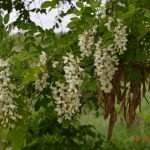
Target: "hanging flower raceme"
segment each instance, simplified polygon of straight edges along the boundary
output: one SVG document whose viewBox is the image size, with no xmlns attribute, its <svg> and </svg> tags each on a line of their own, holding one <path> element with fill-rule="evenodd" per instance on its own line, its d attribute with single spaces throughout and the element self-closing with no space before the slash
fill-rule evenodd
<svg viewBox="0 0 150 150">
<path fill-rule="evenodd" d="M 117 20 L 117 24 L 118 24 L 116 28 L 115 26 L 114 33 L 114 47 L 116 51 L 119 55 L 123 54 L 125 50 L 126 52 L 127 48 L 127 36 L 126 29 L 127 27 L 123 25 L 122 20 L 118 19 Z"/>
<path fill-rule="evenodd" d="M 48 87 L 49 83 L 48 82 L 49 76 L 48 72 L 44 71 L 41 76 L 40 78 L 37 74 L 36 76 L 37 80 L 34 82 L 35 90 L 42 92 L 44 89 Z M 48 60 L 47 54 L 46 53 L 42 51 L 42 53 L 39 57 L 39 61 L 38 66 L 42 66 L 41 67 L 46 65 L 46 64 Z"/>
<path fill-rule="evenodd" d="M 123 54 L 127 49 L 127 42 L 126 25 L 125 27 L 120 19 L 117 19 L 117 28 L 116 26 L 113 32 L 113 29 L 112 24 L 114 21 L 115 20 L 111 17 L 109 17 L 108 20 L 108 22 L 104 24 L 110 32 L 114 33 L 114 40 L 112 44 L 108 46 L 103 46 L 102 44 L 102 40 L 100 37 L 99 40 L 95 45 L 94 61 L 95 71 L 99 81 L 100 81 L 100 84 L 101 90 L 105 92 L 106 93 L 110 93 L 113 87 L 112 82 L 113 76 L 114 76 L 117 69 L 118 64 L 119 66 L 119 62 L 118 55 L 119 55 Z"/>
<path fill-rule="evenodd" d="M 108 46 L 103 45 L 104 43 L 102 45 L 102 40 L 103 39 L 99 38 L 98 42 L 95 43 L 94 39 L 94 35 L 97 31 L 96 30 L 97 27 L 95 26 L 87 31 L 86 31 L 81 35 L 79 37 L 79 44 L 81 53 L 81 57 L 89 56 L 93 54 L 94 58 L 94 62 L 95 70 L 97 76 L 100 83 L 101 89 L 103 91 L 106 93 L 110 93 L 113 87 L 112 82 L 111 84 L 114 75 L 117 69 L 118 64 L 119 66 L 119 62 L 118 55 L 119 55 L 123 54 L 127 49 L 127 36 L 126 29 L 127 27 L 123 25 L 122 21 L 119 19 L 117 19 L 117 26 L 114 29 L 113 25 L 114 23 L 115 25 L 115 19 L 114 19 L 111 17 L 109 17 L 107 22 L 104 25 L 107 27 L 108 31 L 114 34 L 114 39 L 113 43 Z"/>
<path fill-rule="evenodd" d="M 79 37 L 79 41 L 78 45 L 80 46 L 81 56 L 83 58 L 87 56 L 88 57 L 92 54 L 92 50 L 94 45 L 94 35 L 96 32 L 96 30 L 97 26 L 95 26 L 86 31 L 81 35 Z"/>
<path fill-rule="evenodd" d="M 63 57 L 65 66 L 64 65 L 65 78 L 66 82 L 64 83 L 60 83 L 58 80 L 55 84 L 57 85 L 54 87 L 52 87 L 53 98 L 54 98 L 56 106 L 56 110 L 58 117 L 58 121 L 61 122 L 62 122 L 63 119 L 68 120 L 68 119 L 70 120 L 74 115 L 74 114 L 78 112 L 81 105 L 80 101 L 81 93 L 78 88 L 82 85 L 82 81 L 83 82 L 81 78 L 83 71 L 83 69 L 79 66 L 80 62 L 80 59 L 69 53 L 67 53 L 67 55 Z"/>
<path fill-rule="evenodd" d="M 42 78 L 37 77 L 37 79 L 34 84 L 35 86 L 35 90 L 37 90 L 41 92 L 42 91 L 44 90 L 42 89 L 48 88 L 46 87 L 50 84 L 46 81 L 49 79 L 49 74 L 46 72 L 44 72 L 41 77 Z"/>
<path fill-rule="evenodd" d="M 47 59 L 47 55 L 43 50 L 42 53 L 39 57 L 40 61 L 39 59 L 39 65 L 46 65 L 48 58 Z"/>
<path fill-rule="evenodd" d="M 118 61 L 119 61 L 115 53 L 114 52 L 113 45 L 110 45 L 106 48 L 105 49 L 102 45 L 102 39 L 100 38 L 98 42 L 95 45 L 94 61 L 95 71 L 96 74 L 100 83 L 101 89 L 103 91 L 106 93 L 110 93 L 112 89 L 112 87 L 113 87 L 111 82 L 115 73 L 115 72 L 117 69 Z"/>
<path fill-rule="evenodd" d="M 56 106 L 55 111 L 57 112 L 58 118 L 58 122 L 62 123 L 61 122 L 65 119 L 66 120 L 70 120 L 75 114 L 76 113 L 79 111 L 79 107 L 81 106 L 80 99 L 81 94 L 76 87 L 75 87 L 71 89 L 70 89 L 69 85 L 64 83 L 60 83 L 58 80 L 55 84 L 57 85 L 54 87 L 52 87 L 52 91 L 53 97 L 55 101 Z"/>
<path fill-rule="evenodd" d="M 63 70 L 64 68 L 66 83 L 68 83 L 70 87 L 70 88 L 74 88 L 74 87 L 79 85 L 79 87 L 82 83 L 82 80 L 80 79 L 82 75 L 83 70 L 80 66 L 80 59 L 69 53 L 67 53 L 66 56 L 63 57 L 65 66 L 64 66 Z"/>
<path fill-rule="evenodd" d="M 10 72 L 10 67 L 9 60 L 6 60 L 0 59 L 0 122 L 3 127 L 13 128 L 18 120 L 22 118 L 21 115 L 18 114 L 17 111 L 18 108 L 17 105 L 14 100 L 18 96 L 13 92 L 17 90 L 16 86 L 15 85 L 11 83 Z"/>
<path fill-rule="evenodd" d="M 102 19 L 106 18 L 106 6 L 103 2 L 100 6 L 100 9 L 97 13 L 97 18 L 99 18 L 99 14 Z"/>
<path fill-rule="evenodd" d="M 110 31 L 111 33 L 112 28 L 112 24 L 114 21 L 114 20 L 111 16 L 108 18 L 108 22 L 104 24 L 107 28 L 109 32 Z"/>
</svg>

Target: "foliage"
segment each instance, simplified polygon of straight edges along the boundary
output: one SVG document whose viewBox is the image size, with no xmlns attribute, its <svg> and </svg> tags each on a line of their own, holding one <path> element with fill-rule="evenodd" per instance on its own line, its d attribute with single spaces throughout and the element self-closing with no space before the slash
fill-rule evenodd
<svg viewBox="0 0 150 150">
<path fill-rule="evenodd" d="M 141 96 L 146 98 L 146 94 L 150 89 L 150 45 L 149 41 L 150 35 L 150 9 L 148 4 L 149 0 L 127 0 L 117 1 L 110 0 L 104 5 L 98 0 L 84 0 L 74 3 L 71 1 L 64 1 L 58 0 L 46 1 L 41 4 L 41 9 L 27 10 L 24 2 L 16 0 L 12 1 L 0 1 L 0 8 L 9 13 L 15 8 L 20 11 L 20 15 L 17 21 L 13 25 L 24 31 L 21 36 L 22 40 L 16 48 L 18 41 L 14 40 L 14 37 L 9 35 L 9 14 L 5 15 L 0 14 L 0 72 L 1 77 L 0 100 L 0 121 L 2 126 L 0 129 L 4 140 L 2 146 L 3 150 L 12 145 L 13 150 L 25 149 L 47 149 L 51 146 L 51 149 L 102 149 L 110 149 L 103 146 L 105 142 L 104 137 L 97 134 L 93 126 L 81 125 L 78 121 L 78 117 L 86 110 L 91 109 L 99 110 L 98 104 L 100 105 L 106 120 L 109 116 L 109 126 L 107 139 L 111 138 L 113 129 L 118 115 L 116 104 L 119 104 L 128 126 L 132 124 L 136 114 L 137 108 L 141 106 Z M 46 8 L 50 10 L 54 9 L 65 3 L 70 4 L 68 10 L 63 10 L 59 15 L 57 22 L 52 29 L 43 29 L 30 20 L 30 12 L 45 12 Z M 63 18 L 68 15 L 72 15 L 69 25 L 70 31 L 61 35 L 54 34 L 54 29 L 60 25 Z M 107 141 L 107 145 L 112 149 L 117 149 L 117 146 Z M 9 123 L 8 119 L 10 116 L 13 118 Z M 13 114 L 17 114 L 21 117 L 19 117 Z M 12 124 L 11 128 L 8 124 Z M 32 0 L 29 5 L 33 2 Z"/>
</svg>

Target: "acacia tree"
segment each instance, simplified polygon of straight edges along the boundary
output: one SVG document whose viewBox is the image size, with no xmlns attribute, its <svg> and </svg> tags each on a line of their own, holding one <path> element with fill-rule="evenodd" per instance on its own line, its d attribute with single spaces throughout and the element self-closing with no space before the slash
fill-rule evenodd
<svg viewBox="0 0 150 150">
<path fill-rule="evenodd" d="M 0 88 L 1 92 L 0 99 L 0 117 L 1 125 L 8 133 L 9 139 L 12 143 L 14 150 L 19 149 L 23 144 L 24 140 L 42 124 L 48 122 L 52 126 L 51 122 L 54 122 L 58 128 L 68 125 L 69 129 L 75 127 L 69 125 L 74 122 L 78 116 L 87 106 L 86 104 L 95 104 L 96 108 L 99 106 L 104 110 L 104 117 L 106 120 L 109 116 L 109 126 L 107 139 L 111 139 L 112 131 L 117 118 L 116 104 L 120 104 L 120 109 L 124 112 L 124 117 L 128 125 L 132 124 L 136 114 L 136 109 L 141 106 L 141 97 L 145 97 L 145 93 L 149 91 L 150 87 L 150 82 L 149 78 L 150 72 L 150 45 L 149 41 L 150 35 L 150 27 L 149 23 L 150 19 L 149 0 L 115 0 L 117 1 L 109 0 L 104 4 L 97 0 L 83 0 L 75 2 L 68 1 L 69 7 L 67 11 L 62 9 L 59 15 L 58 21 L 54 27 L 54 29 L 44 30 L 40 27 L 35 25 L 28 17 L 27 21 L 21 19 L 19 22 L 15 22 L 18 28 L 24 29 L 24 41 L 19 51 L 15 46 L 5 30 L 5 25 L 7 22 L 7 17 L 1 17 L 1 37 L 0 82 Z M 71 21 L 68 25 L 70 31 L 66 34 L 60 36 L 56 35 L 53 30 L 61 24 L 61 20 L 66 16 L 72 14 Z M 43 2 L 41 6 L 42 11 L 46 9 L 53 9 L 58 7 L 65 2 L 54 0 Z M 14 137 L 20 135 L 21 142 L 18 143 Z M 5 11 L 7 8 L 2 5 L 2 7 Z M 62 129 L 59 134 L 64 134 Z M 66 140 L 62 139 L 62 144 Z M 77 134 L 73 135 L 77 138 Z"/>
</svg>

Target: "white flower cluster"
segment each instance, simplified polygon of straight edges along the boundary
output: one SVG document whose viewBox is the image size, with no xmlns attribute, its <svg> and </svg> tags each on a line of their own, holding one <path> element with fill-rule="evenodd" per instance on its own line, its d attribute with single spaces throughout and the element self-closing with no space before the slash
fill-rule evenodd
<svg viewBox="0 0 150 150">
<path fill-rule="evenodd" d="M 114 32 L 114 47 L 118 54 L 120 55 L 124 53 L 125 50 L 126 52 L 127 48 L 127 36 L 126 29 L 127 27 L 123 25 L 122 21 L 119 19 L 117 19 L 117 23 L 118 23 L 117 27 L 115 27 Z"/>
<path fill-rule="evenodd" d="M 46 65 L 48 58 L 47 59 L 47 55 L 43 50 L 42 53 L 39 57 L 40 61 L 39 59 L 39 64 L 42 65 Z"/>
<path fill-rule="evenodd" d="M 112 84 L 111 82 L 115 73 L 115 72 L 117 69 L 118 61 L 119 61 L 117 57 L 114 52 L 113 45 L 109 45 L 107 48 L 103 48 L 101 44 L 102 44 L 102 40 L 100 39 L 99 39 L 98 43 L 95 44 L 96 48 L 95 47 L 94 60 L 94 66 L 96 67 L 95 70 L 96 74 L 98 77 L 98 79 L 101 85 L 101 90 L 105 92 L 106 93 L 110 93 L 112 89 Z"/>
<path fill-rule="evenodd" d="M 47 81 L 49 77 L 49 74 L 46 72 L 45 71 L 42 75 L 41 79 L 37 78 L 37 79 L 34 84 L 35 86 L 35 90 L 37 90 L 41 92 L 43 91 L 43 89 L 47 88 L 47 87 L 49 84 Z"/>
<path fill-rule="evenodd" d="M 52 87 L 53 98 L 54 96 L 56 106 L 55 111 L 57 112 L 58 118 L 58 122 L 61 123 L 64 119 L 66 120 L 70 120 L 74 115 L 76 113 L 79 111 L 79 107 L 81 106 L 80 99 L 81 94 L 80 93 L 75 87 L 75 89 L 71 89 L 70 90 L 69 85 L 65 85 L 64 83 L 60 83 L 59 81 L 55 83 L 57 85 L 54 87 Z"/>
<path fill-rule="evenodd" d="M 74 55 L 68 53 L 67 55 L 63 57 L 65 66 L 64 67 L 66 83 L 60 83 L 58 80 L 55 84 L 57 85 L 54 87 L 52 87 L 52 91 L 56 106 L 55 112 L 56 110 L 58 117 L 58 121 L 61 123 L 63 119 L 68 120 L 70 120 L 74 115 L 76 113 L 79 111 L 79 107 L 81 106 L 80 100 L 81 94 L 79 90 L 78 90 L 80 86 L 81 86 L 83 81 L 81 79 L 82 74 L 83 70 L 79 65 L 80 64 L 80 60 L 77 56 L 75 59 Z"/>
<path fill-rule="evenodd" d="M 17 106 L 14 100 L 17 97 L 14 92 L 17 89 L 14 84 L 11 83 L 10 74 L 10 67 L 9 60 L 6 60 L 0 59 L 0 122 L 3 127 L 13 128 L 18 120 L 22 118 L 17 112 Z"/>
<path fill-rule="evenodd" d="M 108 22 L 104 24 L 107 28 L 109 32 L 110 31 L 112 30 L 112 29 L 111 25 L 114 20 L 111 16 L 108 18 Z"/>
<path fill-rule="evenodd" d="M 48 88 L 46 87 L 50 84 L 46 81 L 49 79 L 49 74 L 48 73 L 44 71 L 42 74 L 41 78 L 37 77 L 39 76 L 37 75 L 36 74 L 37 80 L 34 82 L 35 90 L 42 92 L 45 88 Z M 42 53 L 39 57 L 39 61 L 38 66 L 45 66 L 48 60 L 47 55 L 46 53 L 42 51 Z"/>
<path fill-rule="evenodd" d="M 79 42 L 78 45 L 80 46 L 81 56 L 83 59 L 86 55 L 88 57 L 92 54 L 92 50 L 94 45 L 94 35 L 96 32 L 96 30 L 97 26 L 95 26 L 86 31 L 81 35 L 79 35 L 79 40 L 78 38 Z"/>
<path fill-rule="evenodd" d="M 66 82 L 69 84 L 70 89 L 74 88 L 78 85 L 80 86 L 82 84 L 82 80 L 80 78 L 82 75 L 83 69 L 79 66 L 80 64 L 80 59 L 69 53 L 67 53 L 66 56 L 63 57 L 65 66 L 64 66 L 63 70 L 64 68 Z"/>
<path fill-rule="evenodd" d="M 100 17 L 103 19 L 106 18 L 106 5 L 102 3 L 100 6 L 100 10 L 98 12 L 98 17 L 99 15 L 100 13 Z"/>
<path fill-rule="evenodd" d="M 106 93 L 110 93 L 112 89 L 112 83 L 111 83 L 116 70 L 119 63 L 118 55 L 120 55 L 124 53 L 127 49 L 127 36 L 126 29 L 127 27 L 123 25 L 122 21 L 119 19 L 117 19 L 117 25 L 114 30 L 113 32 L 112 23 L 115 20 L 111 17 L 109 17 L 108 20 L 108 22 L 104 24 L 110 32 L 114 33 L 114 43 L 104 48 L 102 45 L 102 39 L 100 38 L 98 42 L 95 44 L 94 63 L 96 75 L 97 75 L 101 85 L 101 90 L 105 92 Z"/>
<path fill-rule="evenodd" d="M 59 61 L 52 61 L 52 68 L 57 68 L 57 66 L 59 63 Z"/>
</svg>

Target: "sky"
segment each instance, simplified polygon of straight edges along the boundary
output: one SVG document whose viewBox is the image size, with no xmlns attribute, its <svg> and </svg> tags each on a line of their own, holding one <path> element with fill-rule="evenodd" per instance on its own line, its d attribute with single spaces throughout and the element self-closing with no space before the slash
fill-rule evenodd
<svg viewBox="0 0 150 150">
<path fill-rule="evenodd" d="M 56 19 L 55 18 L 59 13 L 62 10 L 60 9 L 67 10 L 68 6 L 62 6 L 62 7 L 55 9 L 51 10 L 48 14 L 39 14 L 31 13 L 31 17 L 32 21 L 33 21 L 38 25 L 45 29 L 47 29 L 52 28 L 55 23 L 56 23 Z M 67 29 L 67 24 L 69 23 L 71 16 L 72 15 L 68 16 L 67 16 L 64 18 L 63 19 L 61 28 L 55 30 L 55 32 L 62 32 L 60 31 L 66 32 L 70 29 L 68 27 Z M 40 8 L 41 4 L 46 0 L 34 0 L 34 2 L 30 5 L 30 9 L 33 8 Z M 9 22 L 11 22 L 15 21 L 17 17 L 17 13 L 14 11 L 11 15 L 11 17 L 9 18 L 11 18 Z M 14 33 L 18 32 L 18 29 L 14 29 L 13 32 Z M 74 0 L 74 4 L 76 1 L 78 0 Z M 107 0 L 103 0 L 104 3 Z"/>
<path fill-rule="evenodd" d="M 56 22 L 56 21 L 55 17 L 59 14 L 62 9 L 65 10 L 67 10 L 68 6 L 65 5 L 65 6 L 59 8 L 53 9 L 48 13 L 46 14 L 38 14 L 38 15 L 34 13 L 32 14 L 31 15 L 32 20 L 35 22 L 36 22 L 36 24 L 41 26 L 45 29 L 48 28 L 52 28 L 53 26 Z M 67 16 L 64 18 L 63 19 L 61 28 L 56 30 L 56 32 L 60 32 L 61 30 L 66 31 L 70 30 L 69 29 L 68 27 L 67 29 L 67 24 L 69 23 L 70 19 L 71 16 Z M 32 3 L 31 7 L 40 7 L 43 1 L 44 3 L 44 0 L 43 0 L 35 0 L 35 3 Z"/>
</svg>

